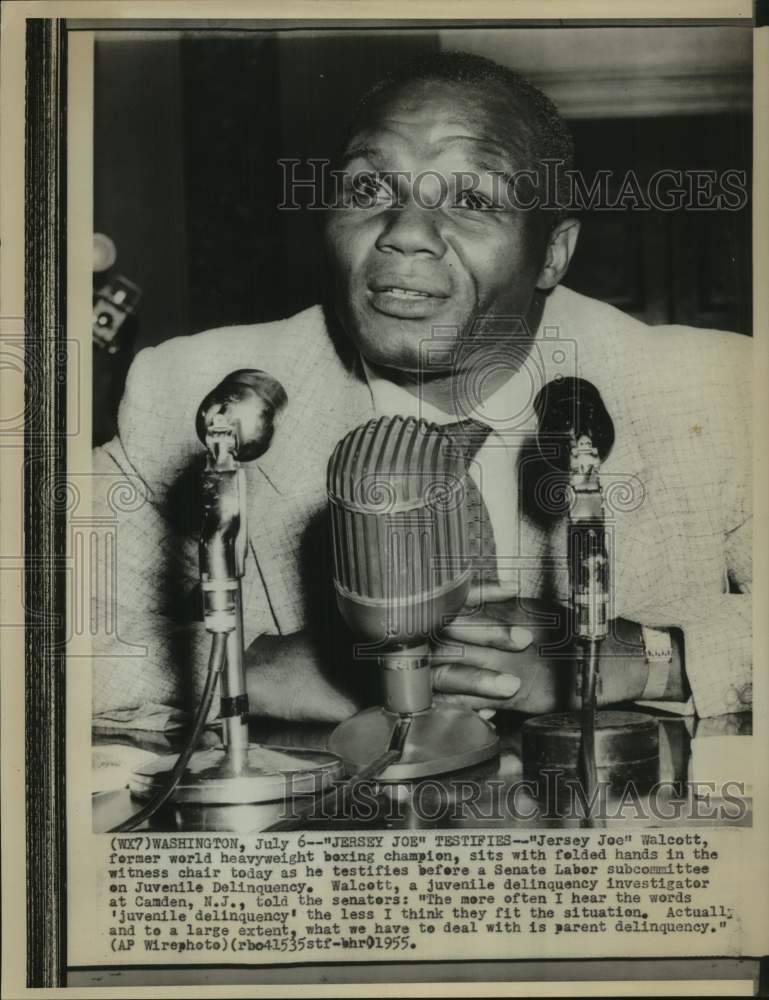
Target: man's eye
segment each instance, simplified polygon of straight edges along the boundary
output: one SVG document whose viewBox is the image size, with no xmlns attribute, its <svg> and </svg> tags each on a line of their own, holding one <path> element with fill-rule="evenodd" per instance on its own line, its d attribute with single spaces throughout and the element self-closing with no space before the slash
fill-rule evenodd
<svg viewBox="0 0 769 1000">
<path fill-rule="evenodd" d="M 468 189 L 457 193 L 455 200 L 455 207 L 465 209 L 476 211 L 491 211 L 496 210 L 498 206 L 493 203 L 491 199 L 477 191 Z"/>
<path fill-rule="evenodd" d="M 365 208 L 388 204 L 392 204 L 395 199 L 392 189 L 382 176 L 373 173 L 368 172 L 356 174 L 350 178 L 349 191 L 349 199 L 351 206 Z"/>
</svg>

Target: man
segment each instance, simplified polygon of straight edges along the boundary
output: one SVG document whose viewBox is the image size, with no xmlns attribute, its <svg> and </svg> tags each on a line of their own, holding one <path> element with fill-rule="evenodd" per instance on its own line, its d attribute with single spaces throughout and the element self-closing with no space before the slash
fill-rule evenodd
<svg viewBox="0 0 769 1000">
<path fill-rule="evenodd" d="M 355 712 L 366 695 L 355 687 L 363 672 L 341 669 L 320 623 L 331 621 L 331 642 L 342 634 L 325 586 L 331 573 L 322 548 L 326 461 L 339 437 L 378 413 L 417 415 L 448 425 L 468 417 L 491 429 L 472 462 L 496 543 L 485 557 L 483 585 L 433 650 L 436 696 L 459 699 L 488 715 L 503 707 L 541 713 L 561 706 L 566 664 L 541 652 L 563 624 L 566 584 L 564 518 L 544 518 L 526 499 L 527 444 L 537 430 L 531 401 L 538 388 L 559 375 L 578 375 L 596 384 L 614 421 L 616 442 L 603 468 L 612 543 L 613 634 L 603 647 L 601 701 L 645 699 L 692 703 L 701 716 L 744 709 L 750 706 L 750 344 L 742 337 L 677 327 L 650 329 L 611 308 L 559 287 L 577 243 L 577 220 L 537 206 L 537 181 L 543 159 L 572 160 L 569 133 L 550 101 L 518 76 L 479 57 L 447 53 L 406 69 L 371 91 L 358 108 L 345 150 L 343 191 L 327 222 L 330 302 L 278 323 L 208 332 L 141 352 L 131 369 L 120 414 L 118 438 L 96 453 L 96 473 L 131 476 L 147 502 L 117 513 L 117 633 L 98 640 L 94 688 L 95 716 L 123 708 L 135 720 L 158 704 L 181 704 L 204 667 L 207 639 L 194 606 L 198 576 L 193 493 L 201 448 L 193 425 L 199 401 L 231 370 L 260 367 L 282 382 L 289 398 L 268 454 L 247 466 L 250 550 L 243 598 L 251 711 L 291 718 L 342 719 Z"/>
</svg>

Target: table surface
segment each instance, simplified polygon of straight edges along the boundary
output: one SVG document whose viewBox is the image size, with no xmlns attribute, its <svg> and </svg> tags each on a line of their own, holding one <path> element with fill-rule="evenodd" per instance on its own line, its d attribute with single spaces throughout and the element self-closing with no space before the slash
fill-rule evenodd
<svg viewBox="0 0 769 1000">
<path fill-rule="evenodd" d="M 332 830 L 520 829 L 585 827 L 578 797 L 552 793 L 556 786 L 543 780 L 536 799 L 524 779 L 521 757 L 521 729 L 526 717 L 500 712 L 494 720 L 500 740 L 499 756 L 478 766 L 415 781 L 387 784 L 368 782 L 343 800 L 338 785 L 323 807 L 297 824 L 296 829 Z M 606 799 L 606 817 L 598 823 L 602 828 L 631 827 L 749 825 L 752 819 L 749 770 L 751 715 L 729 715 L 704 720 L 655 712 L 660 727 L 659 784 L 652 796 L 625 789 L 624 798 L 611 791 Z M 285 814 L 285 804 L 275 802 L 261 805 L 165 806 L 138 829 L 197 831 L 233 830 L 244 833 L 262 831 Z M 266 745 L 296 748 L 325 748 L 333 726 L 254 719 L 251 724 L 251 739 Z M 183 743 L 184 733 L 167 734 L 124 730 L 94 731 L 94 748 L 120 744 L 170 754 Z M 124 786 L 93 795 L 94 831 L 105 832 L 139 809 L 140 805 Z M 735 804 L 735 784 L 724 798 L 724 781 L 743 782 L 745 793 L 737 792 L 741 806 Z M 205 745 L 212 746 L 219 741 L 215 730 L 204 734 Z"/>
</svg>

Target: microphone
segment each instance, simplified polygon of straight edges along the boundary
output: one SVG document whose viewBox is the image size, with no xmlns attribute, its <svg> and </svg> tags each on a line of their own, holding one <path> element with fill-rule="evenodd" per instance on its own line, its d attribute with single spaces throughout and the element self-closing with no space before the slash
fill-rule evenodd
<svg viewBox="0 0 769 1000">
<path fill-rule="evenodd" d="M 197 434 L 207 450 L 206 463 L 202 476 L 202 518 L 199 553 L 206 625 L 212 631 L 233 631 L 237 627 L 235 594 L 244 571 L 247 543 L 245 489 L 245 477 L 239 463 L 253 460 L 266 452 L 272 439 L 276 414 L 288 402 L 285 390 L 277 380 L 261 370 L 242 369 L 231 373 L 206 395 L 198 409 L 195 422 Z"/>
<path fill-rule="evenodd" d="M 640 713 L 609 711 L 597 712 L 597 697 L 600 686 L 600 645 L 609 633 L 610 578 L 603 494 L 600 479 L 601 464 L 614 445 L 614 424 L 596 387 L 582 378 L 565 378 L 545 384 L 533 403 L 539 422 L 537 443 L 542 459 L 563 475 L 568 474 L 568 505 L 567 554 L 575 646 L 578 661 L 577 690 L 582 705 L 578 716 L 564 713 L 527 721 L 522 730 L 524 774 L 537 778 L 543 768 L 561 767 L 566 774 L 578 771 L 588 803 L 587 824 L 592 826 L 601 822 L 592 812 L 599 789 L 599 773 L 609 784 L 632 780 L 640 789 L 658 774 L 658 736 L 655 722 Z M 555 444 L 555 462 L 551 461 Z"/>
<path fill-rule="evenodd" d="M 463 606 L 470 586 L 465 490 L 466 464 L 451 440 L 439 427 L 418 419 L 398 417 L 373 420 L 349 433 L 334 449 L 328 467 L 327 489 L 332 523 L 335 585 L 338 609 L 351 630 L 366 641 L 365 651 L 381 660 L 385 670 L 385 707 L 401 714 L 428 709 L 432 699 L 426 642 Z"/>
<path fill-rule="evenodd" d="M 93 258 L 92 269 L 93 273 L 100 273 L 108 270 L 116 263 L 117 257 L 117 250 L 115 244 L 111 238 L 105 234 L 93 232 Z"/>
<path fill-rule="evenodd" d="M 217 428 L 229 427 L 234 437 L 232 444 L 234 448 L 233 457 L 242 462 L 252 461 L 266 452 L 272 440 L 275 414 L 287 404 L 287 396 L 281 384 L 266 372 L 254 369 L 241 369 L 231 373 L 209 392 L 201 403 L 196 416 L 196 431 L 202 443 L 210 450 L 214 445 L 214 441 L 209 439 L 216 423 Z"/>
<path fill-rule="evenodd" d="M 541 451 L 545 452 L 543 445 L 546 440 L 555 443 L 568 442 L 572 436 L 577 441 L 583 437 L 589 437 L 600 461 L 606 458 L 614 443 L 614 425 L 597 388 L 587 380 L 575 377 L 568 377 L 551 381 L 540 390 L 534 401 L 534 407 L 539 423 L 538 441 Z M 558 457 L 562 460 L 569 456 L 561 447 Z"/>
<path fill-rule="evenodd" d="M 542 454 L 546 455 L 545 442 L 554 443 L 559 447 L 555 465 L 564 472 L 564 461 L 568 461 L 569 483 L 569 502 L 568 546 L 569 571 L 576 637 L 585 641 L 600 641 L 608 635 L 608 559 L 606 549 L 603 497 L 599 476 L 601 462 L 608 454 L 614 442 L 614 424 L 594 384 L 580 378 L 566 378 L 547 384 L 537 395 L 534 405 L 539 421 L 538 443 Z"/>
<path fill-rule="evenodd" d="M 334 581 L 338 609 L 353 633 L 363 640 L 356 652 L 376 659 L 382 667 L 384 707 L 370 708 L 337 727 L 328 744 L 352 768 L 366 767 L 372 761 L 387 760 L 387 766 L 377 770 L 378 781 L 398 781 L 452 770 L 480 762 L 496 755 L 499 746 L 494 729 L 471 710 L 455 705 L 433 705 L 428 643 L 466 603 L 471 577 L 466 505 L 468 467 L 460 450 L 441 427 L 410 417 L 376 418 L 352 431 L 338 443 L 328 463 L 327 485 L 334 557 Z"/>
</svg>

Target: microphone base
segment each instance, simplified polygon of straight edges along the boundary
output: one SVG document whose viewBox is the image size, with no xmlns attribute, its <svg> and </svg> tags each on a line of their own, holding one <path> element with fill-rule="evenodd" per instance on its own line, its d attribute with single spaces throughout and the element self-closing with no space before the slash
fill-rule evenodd
<svg viewBox="0 0 769 1000">
<path fill-rule="evenodd" d="M 409 716 L 411 722 L 400 759 L 371 779 L 384 782 L 399 782 L 457 770 L 478 764 L 496 756 L 500 750 L 495 728 L 471 710 L 455 706 L 434 706 Z M 329 742 L 329 750 L 343 760 L 349 774 L 355 772 L 387 751 L 401 716 L 382 707 L 372 707 L 340 724 L 332 733 Z"/>
<path fill-rule="evenodd" d="M 194 805 L 237 805 L 274 802 L 281 803 L 295 796 L 319 794 L 342 775 L 341 761 L 327 751 L 275 747 L 249 744 L 243 765 L 236 769 L 227 747 L 221 746 L 196 751 L 169 799 L 171 803 Z M 163 754 L 135 771 L 128 782 L 132 798 L 149 799 L 164 786 L 178 754 Z"/>
</svg>

